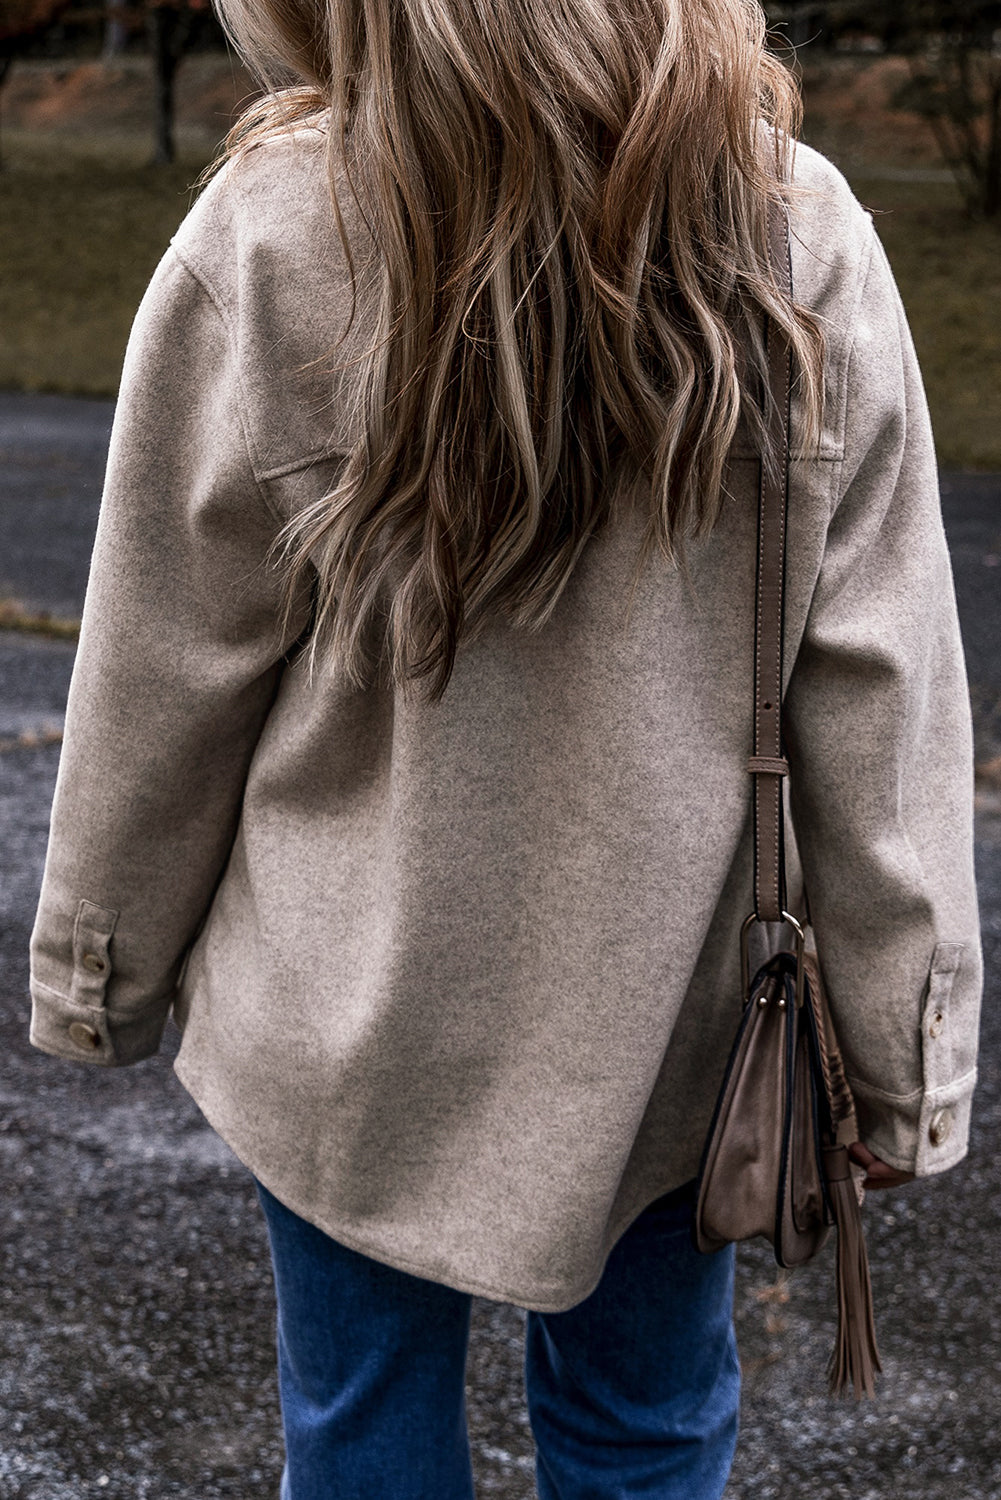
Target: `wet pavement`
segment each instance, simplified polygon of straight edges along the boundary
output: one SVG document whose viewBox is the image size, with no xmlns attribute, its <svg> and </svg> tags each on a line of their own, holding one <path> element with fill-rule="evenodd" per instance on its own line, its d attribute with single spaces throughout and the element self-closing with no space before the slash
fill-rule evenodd
<svg viewBox="0 0 1001 1500">
<path fill-rule="evenodd" d="M 273 1368 L 273 1310 L 264 1231 L 246 1172 L 205 1123 L 170 1071 L 171 1049 L 136 1068 L 109 1072 L 61 1063 L 31 1051 L 26 1042 L 26 953 L 58 754 L 57 735 L 74 651 L 69 643 L 0 631 L 0 1361 L 0 1500 L 264 1499 L 276 1496 L 282 1449 Z M 741 1251 L 737 1309 L 745 1388 L 742 1440 L 727 1500 L 1001 1500 L 1001 1298 L 1001 1206 L 996 1159 L 1001 1121 L 1001 800 L 987 785 L 980 808 L 978 849 L 987 965 L 983 1062 L 970 1158 L 950 1174 L 868 1202 L 867 1221 L 884 1370 L 874 1405 L 831 1404 L 822 1372 L 833 1335 L 831 1256 L 783 1283 L 763 1248 Z M 0 395 L 0 595 L 58 615 L 80 614 L 111 410 L 109 403 Z M 1001 477 L 947 476 L 943 501 L 967 646 L 981 762 L 1001 755 Z M 532 1449 L 521 1389 L 521 1315 L 513 1308 L 478 1302 L 469 1365 L 470 1420 L 479 1495 L 533 1500 Z"/>
</svg>

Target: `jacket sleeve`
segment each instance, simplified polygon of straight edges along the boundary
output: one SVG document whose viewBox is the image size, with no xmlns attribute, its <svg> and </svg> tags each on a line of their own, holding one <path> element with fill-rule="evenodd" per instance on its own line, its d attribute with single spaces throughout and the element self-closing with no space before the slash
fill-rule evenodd
<svg viewBox="0 0 1001 1500">
<path fill-rule="evenodd" d="M 234 838 L 247 769 L 282 670 L 286 642 L 279 638 L 281 587 L 268 555 L 280 525 L 254 479 L 241 417 L 239 383 L 225 316 L 204 287 L 171 250 L 158 270 L 137 315 L 126 358 L 68 708 L 42 892 L 31 945 L 32 1044 L 57 1056 L 108 1065 L 134 1062 L 156 1052 L 187 951 L 206 912 Z"/>
<path fill-rule="evenodd" d="M 973 863 L 973 756 L 969 701 L 949 557 L 941 517 L 935 458 L 923 388 L 906 320 L 883 249 L 875 238 L 847 369 L 845 458 L 815 592 L 788 688 L 786 713 L 793 818 L 822 969 L 858 1106 L 860 1136 L 876 1154 L 897 1168 L 925 1175 L 950 1167 L 966 1153 L 975 1070 L 982 972 Z"/>
</svg>

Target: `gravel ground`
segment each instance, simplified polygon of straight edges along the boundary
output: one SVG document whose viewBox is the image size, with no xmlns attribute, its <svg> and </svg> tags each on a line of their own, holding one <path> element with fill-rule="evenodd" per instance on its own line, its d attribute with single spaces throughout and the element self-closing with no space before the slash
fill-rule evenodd
<svg viewBox="0 0 1001 1500">
<path fill-rule="evenodd" d="M 246 1172 L 205 1123 L 170 1071 L 170 1051 L 133 1069 L 111 1072 L 71 1067 L 33 1053 L 26 1043 L 26 952 L 59 748 L 45 739 L 58 729 L 72 660 L 71 645 L 0 632 L 0 813 L 5 857 L 0 868 L 0 1151 L 4 1212 L 0 1254 L 0 1500 L 89 1500 L 93 1497 L 265 1500 L 276 1495 L 281 1452 L 272 1352 L 273 1312 L 264 1230 Z M 885 1374 L 873 1406 L 832 1405 L 824 1394 L 823 1365 L 833 1336 L 831 1258 L 784 1282 L 758 1247 L 741 1252 L 737 1312 L 745 1382 L 743 1436 L 727 1500 L 1000 1500 L 1001 1318 L 997 1288 L 1000 1203 L 994 1149 L 1001 1120 L 999 985 L 1001 949 L 1001 811 L 986 797 L 979 818 L 978 851 L 988 971 L 982 1074 L 971 1155 L 955 1172 L 870 1201 L 867 1219 Z M 106 403 L 0 396 L 0 593 L 60 614 L 79 614 L 111 410 Z M 1001 478 L 949 476 L 944 501 L 968 653 L 981 759 L 1000 753 Z M 477 1302 L 469 1370 L 470 1419 L 479 1495 L 534 1500 L 531 1441 L 520 1385 L 521 1315 L 513 1308 Z"/>
</svg>

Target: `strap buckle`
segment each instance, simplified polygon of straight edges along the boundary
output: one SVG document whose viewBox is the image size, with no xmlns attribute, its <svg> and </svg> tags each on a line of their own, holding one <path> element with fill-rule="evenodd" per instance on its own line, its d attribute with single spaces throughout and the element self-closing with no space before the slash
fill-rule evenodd
<svg viewBox="0 0 1001 1500">
<path fill-rule="evenodd" d="M 790 925 L 793 929 L 795 938 L 796 972 L 795 1000 L 797 1008 L 802 1007 L 804 996 L 804 961 L 806 941 L 806 935 L 803 927 L 797 919 L 784 909 L 781 914 L 781 921 Z M 754 911 L 743 921 L 740 937 L 741 959 L 741 979 L 742 993 L 744 1004 L 750 998 L 750 984 L 749 942 L 751 927 L 761 920 Z"/>
</svg>

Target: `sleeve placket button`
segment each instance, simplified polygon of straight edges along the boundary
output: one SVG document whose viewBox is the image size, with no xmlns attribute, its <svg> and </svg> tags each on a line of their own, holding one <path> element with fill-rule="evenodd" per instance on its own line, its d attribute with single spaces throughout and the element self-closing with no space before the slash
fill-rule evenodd
<svg viewBox="0 0 1001 1500">
<path fill-rule="evenodd" d="M 82 962 L 84 967 L 90 972 L 96 974 L 104 973 L 107 966 L 106 960 L 99 955 L 94 953 L 88 952 L 83 955 Z"/>
<path fill-rule="evenodd" d="M 86 1023 L 78 1021 L 71 1024 L 69 1028 L 69 1036 L 72 1042 L 81 1049 L 90 1050 L 100 1047 L 101 1039 L 97 1030 Z"/>
</svg>

